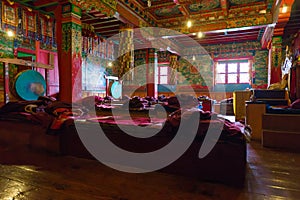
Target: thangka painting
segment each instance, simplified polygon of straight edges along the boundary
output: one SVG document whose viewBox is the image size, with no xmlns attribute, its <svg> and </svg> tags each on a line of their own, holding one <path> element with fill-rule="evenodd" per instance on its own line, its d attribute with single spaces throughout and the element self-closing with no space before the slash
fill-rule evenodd
<svg viewBox="0 0 300 200">
<path fill-rule="evenodd" d="M 29 11 L 27 12 L 28 11 L 23 11 L 23 23 L 24 27 L 26 30 L 27 31 L 35 32 L 36 30 L 36 18 L 35 13 Z"/>
<path fill-rule="evenodd" d="M 46 35 L 50 37 L 52 37 L 53 27 L 53 22 L 51 20 L 47 20 L 46 23 Z"/>
<path fill-rule="evenodd" d="M 17 11 L 15 7 L 10 5 L 6 5 L 8 4 L 3 3 L 2 8 L 2 17 L 3 23 L 8 24 L 13 26 L 17 26 Z"/>
<path fill-rule="evenodd" d="M 41 35 L 46 35 L 46 20 L 44 18 L 40 17 L 40 21 L 41 31 Z"/>
<path fill-rule="evenodd" d="M 41 30 L 41 34 L 44 36 L 47 36 L 52 37 L 53 28 L 53 24 L 52 20 L 47 19 L 42 17 L 40 17 Z"/>
<path fill-rule="evenodd" d="M 83 60 L 82 65 L 82 82 L 83 90 L 96 91 L 104 91 L 105 89 L 106 84 L 106 80 L 104 76 L 106 72 L 105 65 L 105 60 L 98 57 L 92 56 L 88 56 Z"/>
</svg>

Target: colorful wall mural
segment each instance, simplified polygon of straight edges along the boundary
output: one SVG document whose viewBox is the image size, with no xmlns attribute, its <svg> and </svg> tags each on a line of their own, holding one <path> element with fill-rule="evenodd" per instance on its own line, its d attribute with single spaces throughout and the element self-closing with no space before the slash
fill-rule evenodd
<svg viewBox="0 0 300 200">
<path fill-rule="evenodd" d="M 195 58 L 181 58 L 179 59 L 178 80 L 178 85 L 197 85 L 201 88 L 213 87 L 213 62 L 209 55 L 197 55 L 193 57 Z"/>
<path fill-rule="evenodd" d="M 82 90 L 85 91 L 105 92 L 106 84 L 106 80 L 104 77 L 106 69 L 105 70 L 106 62 L 105 60 L 98 57 L 91 55 L 89 55 L 84 58 L 83 57 L 82 68 Z"/>
<path fill-rule="evenodd" d="M 252 69 L 252 88 L 267 88 L 268 84 L 268 50 L 260 50 L 255 52 L 255 56 Z"/>
<path fill-rule="evenodd" d="M 96 36 L 94 37 L 82 37 L 82 68 L 82 89 L 84 92 L 88 92 L 105 93 L 106 85 L 106 80 L 103 75 L 108 75 L 112 76 L 115 75 L 113 71 L 113 65 L 115 49 L 114 43 L 112 41 L 108 41 L 102 38 Z"/>
<path fill-rule="evenodd" d="M 214 64 L 213 60 L 224 59 L 233 59 L 245 58 L 249 59 L 253 63 L 251 73 L 251 83 L 242 85 L 235 84 L 225 89 L 229 91 L 233 91 L 237 88 L 240 89 L 244 89 L 248 87 L 259 88 L 266 88 L 268 83 L 268 50 L 261 50 L 261 44 L 258 42 L 245 42 L 243 43 L 238 43 L 224 44 L 204 46 L 203 52 L 200 52 L 198 55 L 194 53 L 194 60 L 190 55 L 188 60 L 183 56 L 179 61 L 179 71 L 183 76 L 179 77 L 178 82 L 179 85 L 184 85 L 188 84 L 197 85 L 198 88 L 207 88 L 212 90 L 216 89 L 213 84 L 214 74 L 213 75 L 214 68 Z M 189 53 L 185 52 L 189 55 L 193 54 L 193 49 L 189 49 Z"/>
<path fill-rule="evenodd" d="M 0 17 L 0 27 L 3 31 L 12 30 L 16 35 L 14 42 L 14 49 L 16 50 L 20 49 L 35 50 L 35 41 L 40 41 L 40 48 L 45 50 L 56 51 L 57 45 L 55 36 L 56 32 L 55 27 L 56 27 L 56 23 L 53 16 L 46 15 L 39 12 L 26 7 L 20 5 L 12 1 L 0 0 L 1 12 Z"/>
</svg>

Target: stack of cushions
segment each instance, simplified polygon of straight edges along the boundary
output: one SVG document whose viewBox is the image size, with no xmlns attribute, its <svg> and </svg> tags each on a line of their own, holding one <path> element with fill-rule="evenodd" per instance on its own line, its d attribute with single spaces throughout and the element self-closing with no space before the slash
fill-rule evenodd
<svg viewBox="0 0 300 200">
<path fill-rule="evenodd" d="M 272 106 L 268 105 L 266 111 L 267 113 L 278 114 L 300 114 L 300 99 L 295 100 L 292 104 L 289 105 L 291 106 L 283 106 L 285 107 L 279 106 Z"/>
<path fill-rule="evenodd" d="M 196 98 L 190 95 L 186 95 L 182 94 L 183 95 L 172 96 L 167 98 L 166 102 L 163 103 L 163 107 L 165 108 L 167 112 L 173 112 L 181 108 L 193 108 L 197 107 L 199 102 L 198 101 Z"/>
<path fill-rule="evenodd" d="M 278 105 L 288 105 L 288 101 L 286 98 L 286 90 L 269 90 L 256 89 L 252 90 L 252 95 L 251 97 L 252 101 L 258 101 L 263 102 L 271 106 Z"/>
<path fill-rule="evenodd" d="M 148 104 L 148 101 L 141 98 L 137 96 L 132 97 L 134 98 L 128 99 L 128 100 L 124 102 L 123 107 L 123 108 L 136 109 L 141 109 L 145 107 L 145 104 Z"/>
</svg>

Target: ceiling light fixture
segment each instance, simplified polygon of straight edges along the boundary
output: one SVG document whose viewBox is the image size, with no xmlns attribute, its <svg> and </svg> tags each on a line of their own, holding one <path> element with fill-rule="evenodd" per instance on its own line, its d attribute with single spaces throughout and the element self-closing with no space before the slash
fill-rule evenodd
<svg viewBox="0 0 300 200">
<path fill-rule="evenodd" d="M 187 26 L 189 29 L 192 25 L 192 24 L 191 20 L 188 20 L 187 22 Z"/>
<path fill-rule="evenodd" d="M 147 0 L 147 3 L 148 7 L 151 7 L 151 0 Z"/>
<path fill-rule="evenodd" d="M 284 3 L 282 9 L 282 13 L 286 13 L 288 9 L 288 7 L 286 3 Z"/>
<path fill-rule="evenodd" d="M 8 30 L 7 33 L 8 37 L 14 37 L 14 32 L 12 30 Z"/>
<path fill-rule="evenodd" d="M 197 35 L 198 39 L 199 38 L 205 37 L 204 36 L 203 32 L 198 32 Z"/>
</svg>

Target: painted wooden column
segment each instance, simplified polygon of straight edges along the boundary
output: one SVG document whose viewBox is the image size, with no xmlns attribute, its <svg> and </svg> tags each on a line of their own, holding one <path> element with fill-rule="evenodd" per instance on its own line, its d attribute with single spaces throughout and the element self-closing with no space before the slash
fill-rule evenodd
<svg viewBox="0 0 300 200">
<path fill-rule="evenodd" d="M 272 52 L 271 69 L 271 75 L 270 84 L 271 84 L 282 81 L 281 80 L 281 74 L 282 54 L 282 37 L 280 36 L 276 36 L 278 37 L 273 37 L 272 42 Z"/>
<path fill-rule="evenodd" d="M 155 49 L 151 48 L 152 49 L 148 49 L 147 60 L 146 59 L 147 65 L 147 86 L 146 84 L 147 92 L 147 96 L 157 97 L 157 88 L 155 82 L 155 67 L 157 64 L 157 53 Z"/>
<path fill-rule="evenodd" d="M 120 31 L 119 46 L 119 53 L 118 60 L 120 65 L 119 68 L 118 73 L 118 77 L 123 80 L 124 80 L 125 85 L 126 83 L 130 84 L 133 80 L 134 73 L 128 73 L 134 66 L 134 53 L 133 34 L 133 29 L 134 28 L 129 25 L 124 25 L 126 26 L 121 27 Z"/>
<path fill-rule="evenodd" d="M 172 85 L 178 84 L 177 83 L 177 77 L 178 61 L 177 63 L 178 56 L 173 54 L 174 55 L 170 55 L 170 66 L 171 70 L 170 75 L 171 73 L 170 77 L 170 81 L 168 82 Z"/>
<path fill-rule="evenodd" d="M 82 45 L 82 39 L 81 20 L 80 22 L 81 14 L 81 9 L 77 6 L 68 2 L 61 2 L 56 11 L 57 27 L 58 52 L 59 72 L 60 86 L 59 84 L 60 96 L 60 100 L 67 102 L 72 102 L 76 101 L 80 99 L 82 95 L 82 59 L 81 55 Z"/>
<path fill-rule="evenodd" d="M 4 104 L 8 103 L 10 100 L 9 96 L 10 92 L 9 81 L 10 83 L 9 72 L 9 63 L 5 62 L 4 64 L 3 62 L 3 66 L 4 82 Z"/>
</svg>

